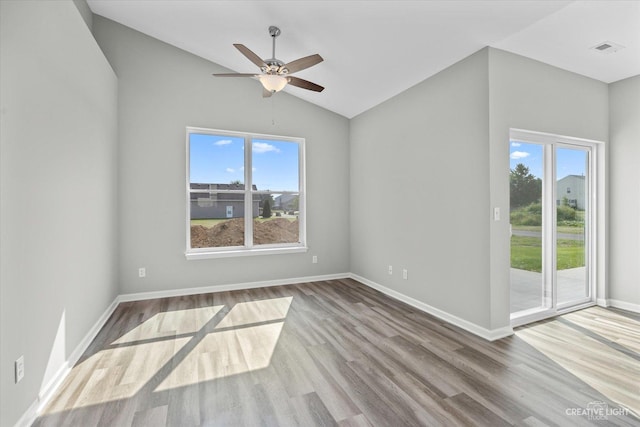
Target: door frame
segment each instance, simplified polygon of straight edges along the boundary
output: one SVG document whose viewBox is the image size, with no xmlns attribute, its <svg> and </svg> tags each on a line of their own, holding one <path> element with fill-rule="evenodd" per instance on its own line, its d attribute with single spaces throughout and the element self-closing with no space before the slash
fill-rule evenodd
<svg viewBox="0 0 640 427">
<path fill-rule="evenodd" d="M 542 145 L 544 162 L 542 198 L 553 202 L 543 204 L 542 248 L 544 288 L 545 295 L 550 292 L 551 302 L 550 306 L 516 312 L 516 317 L 509 309 L 511 326 L 515 327 L 595 305 L 597 301 L 598 251 L 602 249 L 597 243 L 597 237 L 605 235 L 599 230 L 601 211 L 603 207 L 600 201 L 600 188 L 604 189 L 603 174 L 599 172 L 603 164 L 601 158 L 603 143 L 598 141 L 519 129 L 510 129 L 508 144 L 514 141 Z M 588 266 L 587 282 L 589 287 L 589 297 L 572 304 L 557 304 L 557 269 L 556 262 L 557 230 L 555 226 L 557 213 L 556 208 L 557 187 L 555 147 L 564 148 L 588 148 L 588 167 L 585 175 L 587 188 L 585 198 L 590 209 L 589 218 L 585 225 L 585 255 Z M 555 225 L 551 227 L 543 225 L 550 223 Z"/>
</svg>

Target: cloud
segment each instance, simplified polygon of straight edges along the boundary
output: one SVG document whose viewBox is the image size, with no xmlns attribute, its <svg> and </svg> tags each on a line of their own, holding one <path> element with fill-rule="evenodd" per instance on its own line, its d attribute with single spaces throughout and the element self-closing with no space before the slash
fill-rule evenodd
<svg viewBox="0 0 640 427">
<path fill-rule="evenodd" d="M 511 153 L 510 158 L 516 160 L 525 158 L 529 156 L 530 154 L 530 153 L 518 151 L 515 151 Z"/>
<path fill-rule="evenodd" d="M 270 144 L 261 142 L 254 142 L 253 145 L 253 151 L 256 153 L 278 152 L 280 152 L 280 150 L 276 147 Z"/>
<path fill-rule="evenodd" d="M 521 145 L 521 143 L 516 142 L 512 142 L 511 145 L 513 147 L 520 147 Z"/>
<path fill-rule="evenodd" d="M 226 168 L 226 172 L 230 173 L 234 173 L 236 171 L 232 168 Z"/>
<path fill-rule="evenodd" d="M 215 146 L 223 146 L 227 145 L 232 144 L 232 140 L 219 140 L 214 143 Z"/>
</svg>

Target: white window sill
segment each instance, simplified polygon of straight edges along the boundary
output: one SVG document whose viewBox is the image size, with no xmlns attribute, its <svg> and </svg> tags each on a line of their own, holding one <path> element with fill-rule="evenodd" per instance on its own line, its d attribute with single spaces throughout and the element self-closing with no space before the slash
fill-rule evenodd
<svg viewBox="0 0 640 427">
<path fill-rule="evenodd" d="M 197 252 L 186 252 L 185 256 L 187 260 L 212 259 L 218 258 L 239 257 L 245 256 L 268 255 L 281 254 L 304 253 L 308 251 L 307 246 L 298 246 L 294 247 L 258 248 L 246 249 L 242 249 L 223 251 Z"/>
</svg>

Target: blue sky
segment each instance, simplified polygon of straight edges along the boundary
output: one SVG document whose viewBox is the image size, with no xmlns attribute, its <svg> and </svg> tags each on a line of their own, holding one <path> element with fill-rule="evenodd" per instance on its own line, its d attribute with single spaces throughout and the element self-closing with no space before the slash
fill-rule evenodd
<svg viewBox="0 0 640 427">
<path fill-rule="evenodd" d="M 543 146 L 539 144 L 530 144 L 511 141 L 510 146 L 510 169 L 514 169 L 517 164 L 521 163 L 528 167 L 531 174 L 542 179 L 543 150 Z M 558 180 L 568 175 L 586 175 L 586 163 L 587 155 L 585 151 L 574 149 L 559 148 L 556 153 L 557 169 L 556 173 Z"/>
<path fill-rule="evenodd" d="M 190 182 L 197 183 L 228 183 L 238 180 L 244 183 L 244 138 L 236 137 L 201 134 L 190 134 Z M 252 144 L 252 154 L 253 184 L 260 190 L 298 191 L 298 144 L 293 142 L 259 139 L 253 139 Z"/>
</svg>

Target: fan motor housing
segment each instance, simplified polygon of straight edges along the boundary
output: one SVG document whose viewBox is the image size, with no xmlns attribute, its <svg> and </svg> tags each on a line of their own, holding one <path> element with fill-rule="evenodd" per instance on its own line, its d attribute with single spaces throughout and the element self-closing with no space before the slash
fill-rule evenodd
<svg viewBox="0 0 640 427">
<path fill-rule="evenodd" d="M 277 37 L 281 34 L 281 30 L 278 27 L 274 26 L 270 26 L 269 29 L 269 34 L 273 37 Z"/>
<path fill-rule="evenodd" d="M 269 73 L 287 72 L 289 71 L 285 69 L 287 68 L 282 68 L 285 64 L 284 62 L 275 58 L 272 58 L 265 60 L 265 62 L 268 66 L 268 68 L 264 69 L 264 72 Z"/>
</svg>

